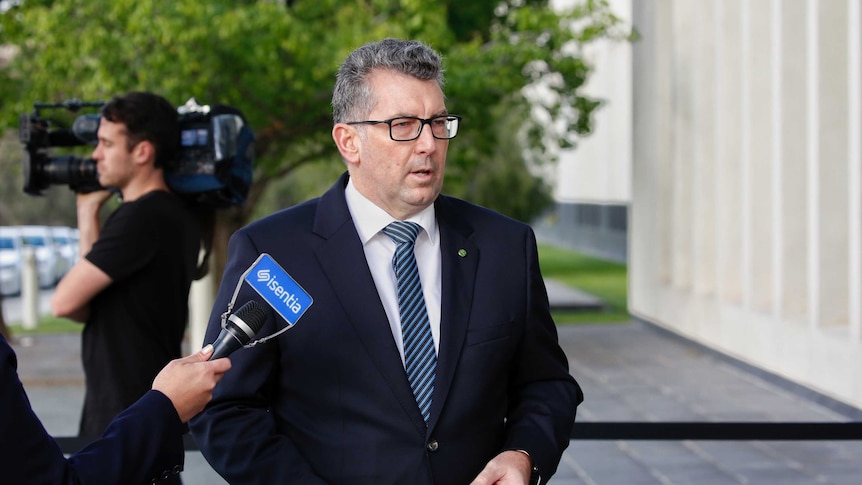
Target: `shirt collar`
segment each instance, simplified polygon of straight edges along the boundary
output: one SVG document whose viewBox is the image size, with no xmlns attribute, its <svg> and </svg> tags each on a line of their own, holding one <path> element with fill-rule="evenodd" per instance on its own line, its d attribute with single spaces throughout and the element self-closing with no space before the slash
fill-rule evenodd
<svg viewBox="0 0 862 485">
<path fill-rule="evenodd" d="M 361 241 L 364 245 L 390 223 L 396 220 L 384 210 L 376 205 L 358 191 L 350 178 L 345 189 L 346 201 Z M 406 220 L 419 224 L 423 230 L 419 236 L 420 238 L 423 232 L 433 246 L 438 240 L 438 229 L 435 214 L 434 204 L 433 204 Z"/>
</svg>

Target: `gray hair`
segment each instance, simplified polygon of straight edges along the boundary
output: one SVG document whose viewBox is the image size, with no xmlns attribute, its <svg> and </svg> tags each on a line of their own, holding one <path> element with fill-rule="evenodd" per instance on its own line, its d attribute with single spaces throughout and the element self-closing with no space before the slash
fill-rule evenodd
<svg viewBox="0 0 862 485">
<path fill-rule="evenodd" d="M 426 45 L 418 41 L 387 38 L 380 41 L 365 44 L 352 52 L 338 70 L 332 98 L 333 116 L 334 122 L 358 121 L 372 111 L 375 102 L 367 78 L 373 71 L 386 69 L 422 80 L 435 80 L 442 90 L 444 82 L 444 72 L 439 54 Z"/>
</svg>

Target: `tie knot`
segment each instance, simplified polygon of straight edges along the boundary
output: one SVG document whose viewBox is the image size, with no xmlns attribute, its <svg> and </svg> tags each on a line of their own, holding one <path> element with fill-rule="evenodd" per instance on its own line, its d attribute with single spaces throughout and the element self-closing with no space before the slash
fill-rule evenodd
<svg viewBox="0 0 862 485">
<path fill-rule="evenodd" d="M 421 227 L 413 222 L 396 221 L 391 223 L 382 230 L 389 237 L 397 244 L 409 243 L 413 245 Z"/>
</svg>

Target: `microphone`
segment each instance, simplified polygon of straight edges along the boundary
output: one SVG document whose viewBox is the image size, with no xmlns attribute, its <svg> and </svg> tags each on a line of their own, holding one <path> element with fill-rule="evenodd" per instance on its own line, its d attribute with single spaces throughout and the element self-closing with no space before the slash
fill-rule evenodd
<svg viewBox="0 0 862 485">
<path fill-rule="evenodd" d="M 248 343 L 261 328 L 267 316 L 266 308 L 252 299 L 243 305 L 234 313 L 229 316 L 224 327 L 213 344 L 214 350 L 209 360 L 225 357 Z"/>
</svg>

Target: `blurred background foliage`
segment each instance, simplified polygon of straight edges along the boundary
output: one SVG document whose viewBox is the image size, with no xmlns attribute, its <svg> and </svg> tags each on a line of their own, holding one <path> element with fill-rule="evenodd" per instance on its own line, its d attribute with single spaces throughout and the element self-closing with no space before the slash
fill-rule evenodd
<svg viewBox="0 0 862 485">
<path fill-rule="evenodd" d="M 464 116 L 462 131 L 450 145 L 444 193 L 474 201 L 528 223 L 552 202 L 549 182 L 539 175 L 543 166 L 553 166 L 558 152 L 591 131 L 591 114 L 601 103 L 581 91 L 591 71 L 583 47 L 599 39 L 627 40 L 631 34 L 603 1 L 584 1 L 567 10 L 553 10 L 546 1 L 512 1 L 486 0 L 425 2 L 418 0 L 302 0 L 288 1 L 256 0 L 172 0 L 0 0 L 0 126 L 7 131 L 0 140 L 0 225 L 29 223 L 75 225 L 74 195 L 67 187 L 52 187 L 44 197 L 23 195 L 20 165 L 23 151 L 15 134 L 19 115 L 32 112 L 34 102 L 57 102 L 69 99 L 102 100 L 133 90 L 156 91 L 178 106 L 193 97 L 202 104 L 229 104 L 243 111 L 256 134 L 254 183 L 246 205 L 219 211 L 215 249 L 216 275 L 220 275 L 228 237 L 233 231 L 254 219 L 322 193 L 345 168 L 331 140 L 331 91 L 337 66 L 356 46 L 386 37 L 416 38 L 442 53 L 447 75 L 446 95 L 448 111 Z M 540 86 L 541 103 L 531 102 L 527 94 Z"/>
</svg>

